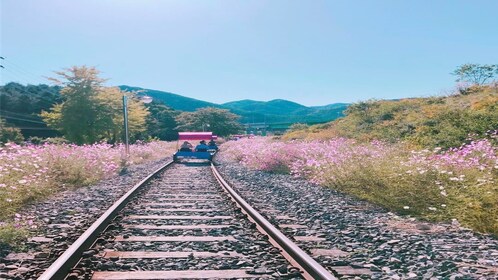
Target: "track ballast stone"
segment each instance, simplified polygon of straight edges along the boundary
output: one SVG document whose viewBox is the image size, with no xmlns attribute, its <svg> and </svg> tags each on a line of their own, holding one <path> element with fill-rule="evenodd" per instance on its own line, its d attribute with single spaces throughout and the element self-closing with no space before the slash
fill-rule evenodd
<svg viewBox="0 0 498 280">
<path fill-rule="evenodd" d="M 89 279 L 92 274 L 100 272 L 159 271 L 212 271 L 223 270 L 228 271 L 241 270 L 256 278 L 272 279 L 276 278 L 301 279 L 300 275 L 291 272 L 292 267 L 276 248 L 271 245 L 266 236 L 257 231 L 256 227 L 229 197 L 215 179 L 211 172 L 209 165 L 175 164 L 143 188 L 119 214 L 107 231 L 103 232 L 94 246 L 88 252 L 76 268 L 79 272 L 80 279 Z M 148 258 L 136 257 L 124 258 L 108 256 L 108 254 L 137 254 L 142 256 L 146 253 L 155 254 L 183 254 L 179 257 L 152 257 Z M 158 227 L 195 227 L 184 229 L 165 230 Z M 217 240 L 204 242 L 204 238 Z M 193 237 L 198 241 L 185 240 Z M 204 213 L 202 209 L 211 209 Z M 208 191 L 209 195 L 201 195 Z M 216 226 L 224 228 L 212 228 Z"/>
<path fill-rule="evenodd" d="M 31 238 L 26 242 L 22 252 L 15 252 L 9 249 L 4 249 L 0 254 L 0 279 L 36 279 L 47 268 L 102 214 L 120 197 L 129 190 L 132 186 L 140 181 L 152 172 L 171 159 L 167 158 L 153 162 L 129 167 L 126 173 L 120 176 L 116 176 L 95 185 L 68 190 L 57 194 L 50 198 L 27 207 L 19 212 L 23 216 L 32 218 L 38 228 L 30 230 Z"/>
<path fill-rule="evenodd" d="M 456 225 L 437 223 L 421 223 L 412 218 L 401 217 L 365 202 L 291 176 L 250 170 L 237 163 L 224 161 L 219 163 L 218 168 L 228 182 L 250 203 L 258 210 L 264 213 L 271 222 L 280 226 L 288 236 L 306 240 L 303 236 L 308 236 L 319 241 L 295 241 L 300 247 L 315 255 L 315 259 L 342 279 L 489 279 L 498 279 L 498 240 L 488 235 L 482 235 Z"/>
</svg>

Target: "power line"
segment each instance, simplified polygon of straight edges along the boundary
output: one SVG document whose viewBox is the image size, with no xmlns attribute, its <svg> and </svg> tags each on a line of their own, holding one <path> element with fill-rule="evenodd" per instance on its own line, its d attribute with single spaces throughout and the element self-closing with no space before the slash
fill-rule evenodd
<svg viewBox="0 0 498 280">
<path fill-rule="evenodd" d="M 22 88 L 15 88 L 16 91 L 22 92 L 30 96 L 37 95 L 38 95 L 37 92 L 31 92 L 27 90 L 28 87 L 21 84 Z M 39 93 L 43 93 L 53 95 L 57 93 L 56 91 L 52 92 L 47 90 L 48 89 L 44 89 L 38 88 L 41 86 L 39 85 L 33 85 L 31 86 L 38 87 L 37 90 Z M 40 98 L 36 101 L 47 105 L 53 106 L 56 103 L 50 102 L 50 101 L 43 98 Z M 4 90 L 3 92 L 8 93 L 10 92 Z M 41 95 L 41 97 L 45 97 L 47 95 Z M 6 87 L 4 86 L 3 86 L 4 88 Z"/>
<path fill-rule="evenodd" d="M 49 128 L 41 127 L 28 127 L 16 126 L 12 128 L 18 128 L 24 130 L 42 130 L 53 131 L 57 131 L 57 130 Z"/>
<path fill-rule="evenodd" d="M 32 85 L 37 86 L 34 84 L 27 81 L 33 78 L 34 78 L 39 81 L 37 81 L 39 86 L 40 85 L 46 85 L 50 87 L 46 82 L 41 79 L 36 75 L 32 73 L 27 70 L 23 70 L 23 67 L 20 66 L 13 62 L 12 62 L 4 57 L 0 57 L 4 62 L 7 62 L 3 68 L 7 71 L 9 72 L 9 76 L 14 77 L 14 79 L 21 79 L 26 85 Z M 41 90 L 40 92 L 51 93 L 52 95 L 52 93 L 46 90 Z M 19 77 L 19 75 L 20 75 L 25 77 L 19 78 Z M 10 64 L 10 66 L 8 65 L 6 64 Z"/>
<path fill-rule="evenodd" d="M 21 66 L 7 58 L 3 57 L 2 56 L 3 64 L 4 68 L 9 68 L 32 80 L 36 80 L 37 83 L 41 84 L 44 83 L 39 81 L 43 81 L 39 76 L 31 72 L 22 66 Z"/>
<path fill-rule="evenodd" d="M 11 119 L 24 121 L 26 122 L 37 123 L 46 125 L 46 123 L 38 121 L 31 120 L 20 118 L 9 116 L 3 115 L 5 116 L 0 116 L 6 119 Z"/>
<path fill-rule="evenodd" d="M 34 115 L 33 114 L 21 113 L 14 112 L 0 109 L 0 114 L 1 112 L 17 116 L 19 116 L 27 118 L 37 119 L 38 118 Z"/>
</svg>

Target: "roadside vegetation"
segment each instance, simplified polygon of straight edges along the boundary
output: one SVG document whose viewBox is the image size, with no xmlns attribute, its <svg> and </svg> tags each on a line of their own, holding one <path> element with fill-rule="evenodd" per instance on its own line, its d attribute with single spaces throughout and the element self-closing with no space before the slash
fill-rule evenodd
<svg viewBox="0 0 498 280">
<path fill-rule="evenodd" d="M 238 161 L 251 168 L 272 172 L 291 174 L 357 197 L 373 202 L 395 212 L 422 217 L 429 220 L 450 221 L 454 218 L 463 225 L 479 231 L 498 234 L 498 163 L 496 133 L 489 138 L 471 142 L 461 147 L 444 151 L 438 148 L 429 150 L 416 149 L 403 143 L 392 144 L 378 141 L 366 142 L 343 138 L 328 140 L 290 141 L 273 140 L 266 138 L 245 139 L 224 143 L 221 155 L 226 159 Z"/>
<path fill-rule="evenodd" d="M 231 160 L 239 161 L 249 167 L 270 172 L 286 173 L 310 180 L 316 183 L 369 201 L 398 213 L 416 216 L 430 220 L 459 222 L 464 226 L 483 232 L 498 235 L 498 86 L 496 82 L 489 83 L 498 72 L 498 65 L 465 64 L 459 67 L 454 73 L 460 83 L 453 94 L 443 97 L 413 98 L 397 100 L 372 100 L 351 105 L 345 112 L 345 117 L 327 124 L 312 126 L 296 124 L 279 140 L 261 139 L 251 139 L 228 143 L 223 146 L 223 156 Z"/>
<path fill-rule="evenodd" d="M 56 86 L 38 85 L 24 86 L 14 82 L 0 87 L 0 245 L 19 243 L 27 234 L 27 228 L 35 226 L 37 222 L 20 214 L 22 207 L 68 189 L 87 186 L 124 172 L 128 166 L 152 161 L 171 156 L 175 150 L 176 143 L 161 141 L 176 139 L 178 130 L 197 130 L 208 129 L 221 136 L 239 132 L 238 116 L 224 110 L 213 108 L 200 109 L 194 112 L 182 113 L 157 102 L 146 104 L 142 103 L 140 93 L 122 91 L 117 87 L 108 87 L 104 85 L 106 80 L 100 77 L 96 67 L 74 66 L 55 73 L 56 77 L 50 79 Z M 128 124 L 131 144 L 129 156 L 124 151 L 123 103 L 122 98 L 125 94 L 128 98 Z"/>
<path fill-rule="evenodd" d="M 124 156 L 124 147 L 118 145 L 114 147 L 109 144 L 98 144 L 78 146 L 71 144 L 53 144 L 21 146 L 13 143 L 9 143 L 0 148 L 0 210 L 0 243 L 11 243 L 24 232 L 24 228 L 34 226 L 34 221 L 17 213 L 24 205 L 47 197 L 68 189 L 87 186 L 119 174 L 126 170 L 129 165 L 145 163 L 170 156 L 175 151 L 175 143 L 154 141 L 150 143 L 139 143 L 131 145 L 129 158 Z"/>
<path fill-rule="evenodd" d="M 480 86 L 475 85 L 461 90 L 465 93 L 463 94 L 459 91 L 452 95 L 443 97 L 413 98 L 398 100 L 373 100 L 352 104 L 345 112 L 345 117 L 330 123 L 297 129 L 285 135 L 284 140 L 299 139 L 309 140 L 332 139 L 338 137 L 344 137 L 364 141 L 380 140 L 391 143 L 404 141 L 421 148 L 432 148 L 439 147 L 445 149 L 459 146 L 468 141 L 469 135 L 475 138 L 484 137 L 487 132 L 498 128 L 498 87 L 494 85 Z"/>
</svg>

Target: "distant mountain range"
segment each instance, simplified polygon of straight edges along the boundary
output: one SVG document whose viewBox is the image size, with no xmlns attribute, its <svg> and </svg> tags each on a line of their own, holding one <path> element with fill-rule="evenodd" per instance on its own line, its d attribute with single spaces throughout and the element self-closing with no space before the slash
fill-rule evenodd
<svg viewBox="0 0 498 280">
<path fill-rule="evenodd" d="M 222 104 L 217 104 L 196 99 L 190 98 L 173 93 L 123 85 L 118 87 L 125 91 L 134 91 L 139 92 L 139 95 L 150 95 L 155 101 L 159 101 L 176 110 L 185 111 L 194 111 L 200 108 L 211 107 L 228 109 L 232 112 L 241 116 L 241 123 L 258 123 L 262 122 L 271 123 L 294 123 L 298 122 L 305 123 L 318 123 L 330 121 L 343 116 L 343 111 L 348 107 L 349 103 L 338 103 L 322 106 L 312 106 L 308 107 L 291 101 L 281 99 L 277 99 L 265 102 L 266 101 L 243 100 L 230 102 Z"/>
</svg>

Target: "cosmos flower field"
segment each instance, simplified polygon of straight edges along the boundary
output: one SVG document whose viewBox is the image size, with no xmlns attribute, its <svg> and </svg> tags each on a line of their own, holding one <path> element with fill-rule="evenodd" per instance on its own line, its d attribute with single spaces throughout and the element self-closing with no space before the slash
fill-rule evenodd
<svg viewBox="0 0 498 280">
<path fill-rule="evenodd" d="M 376 141 L 365 144 L 342 138 L 325 141 L 278 141 L 267 138 L 255 138 L 228 142 L 223 145 L 221 156 L 225 159 L 239 162 L 250 168 L 271 172 L 286 173 L 373 202 L 389 210 L 404 214 L 418 216 L 424 219 L 450 221 L 483 232 L 498 234 L 498 150 L 495 139 L 481 139 L 447 150 L 436 148 L 431 150 L 414 148 L 406 144 L 388 144 Z"/>
<path fill-rule="evenodd" d="M 99 144 L 79 146 L 75 145 L 60 145 L 48 144 L 36 146 L 35 145 L 21 146 L 16 144 L 8 143 L 0 147 L 0 226 L 11 225 L 12 219 L 15 227 L 30 226 L 34 222 L 26 219 L 16 212 L 27 203 L 46 197 L 62 190 L 89 185 L 103 179 L 109 178 L 117 175 L 131 165 L 144 163 L 163 158 L 172 154 L 174 150 L 174 144 L 165 142 L 151 142 L 131 145 L 129 158 L 124 157 L 124 147 L 120 145 L 114 146 L 107 144 Z"/>
</svg>

